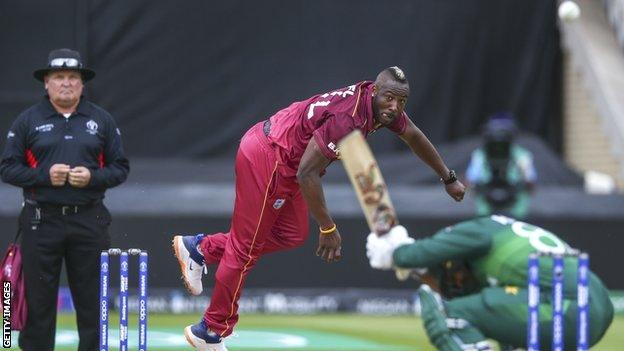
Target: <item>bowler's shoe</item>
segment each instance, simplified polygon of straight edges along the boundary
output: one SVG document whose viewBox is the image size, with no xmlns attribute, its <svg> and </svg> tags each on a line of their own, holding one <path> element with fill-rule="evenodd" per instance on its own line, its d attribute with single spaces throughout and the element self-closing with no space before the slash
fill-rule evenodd
<svg viewBox="0 0 624 351">
<path fill-rule="evenodd" d="M 196 349 L 202 351 L 227 351 L 223 338 L 208 329 L 204 321 L 202 319 L 199 323 L 188 326 L 183 330 L 188 343 Z"/>
<path fill-rule="evenodd" d="M 172 245 L 175 255 L 178 260 L 185 285 L 189 292 L 194 295 L 200 295 L 203 289 L 202 282 L 202 274 L 205 268 L 204 259 L 199 250 L 199 245 L 205 234 L 199 234 L 195 236 L 185 236 L 177 235 L 173 237 Z"/>
</svg>

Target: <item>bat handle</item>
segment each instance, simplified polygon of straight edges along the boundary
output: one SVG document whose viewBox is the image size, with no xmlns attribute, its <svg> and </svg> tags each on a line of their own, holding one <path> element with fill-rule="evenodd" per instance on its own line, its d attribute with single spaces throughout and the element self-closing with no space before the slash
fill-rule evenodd
<svg viewBox="0 0 624 351">
<path fill-rule="evenodd" d="M 400 281 L 405 281 L 410 277 L 411 271 L 410 269 L 402 268 L 395 268 L 395 274 L 396 278 Z"/>
</svg>

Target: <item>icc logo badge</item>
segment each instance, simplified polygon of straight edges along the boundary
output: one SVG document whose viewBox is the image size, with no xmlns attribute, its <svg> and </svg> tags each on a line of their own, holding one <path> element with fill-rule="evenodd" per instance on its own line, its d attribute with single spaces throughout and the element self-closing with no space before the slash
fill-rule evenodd
<svg viewBox="0 0 624 351">
<path fill-rule="evenodd" d="M 88 133 L 92 135 L 98 134 L 97 133 L 98 129 L 98 125 L 94 120 L 90 120 L 86 123 L 87 131 Z"/>
</svg>

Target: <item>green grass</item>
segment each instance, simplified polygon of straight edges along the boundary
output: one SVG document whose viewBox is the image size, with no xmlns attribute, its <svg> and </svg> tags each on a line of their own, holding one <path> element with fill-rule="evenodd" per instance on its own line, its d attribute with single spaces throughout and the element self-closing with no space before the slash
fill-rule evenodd
<svg viewBox="0 0 624 351">
<path fill-rule="evenodd" d="M 344 335 L 371 341 L 386 345 L 412 346 L 417 345 L 424 350 L 435 350 L 430 347 L 422 347 L 429 344 L 419 319 L 405 316 L 368 316 L 349 314 L 330 314 L 326 315 L 302 315 L 298 316 L 286 315 L 245 315 L 241 317 L 238 328 L 264 328 L 269 327 L 283 329 L 306 329 Z"/>
<path fill-rule="evenodd" d="M 260 330 L 273 331 L 297 334 L 305 331 L 310 335 L 317 335 L 321 340 L 331 334 L 337 335 L 345 340 L 351 340 L 357 342 L 370 342 L 370 345 L 384 345 L 383 350 L 412 350 L 431 351 L 435 350 L 429 343 L 423 329 L 419 318 L 404 316 L 367 316 L 348 314 L 307 315 L 271 315 L 254 314 L 250 315 L 242 315 L 237 330 Z M 149 315 L 149 331 L 163 330 L 181 335 L 184 326 L 194 323 L 199 319 L 200 315 Z M 624 343 L 624 316 L 617 316 L 606 335 L 592 350 L 605 351 L 612 351 L 621 350 Z M 59 329 L 75 329 L 74 316 L 69 314 L 60 314 L 58 322 Z M 116 329 L 118 324 L 118 316 L 113 314 L 110 318 L 110 329 Z M 168 348 L 158 348 L 158 350 L 192 350 L 187 345 Z M 290 349 L 305 351 L 330 350 L 330 348 L 315 348 L 305 347 Z M 130 315 L 130 330 L 136 330 L 136 315 Z M 254 349 L 229 346 L 230 351 L 250 351 Z M 283 351 L 288 349 L 284 348 L 274 349 L 262 347 L 262 351 Z M 75 347 L 56 348 L 61 351 L 77 349 Z M 15 339 L 13 345 L 18 344 Z"/>
<path fill-rule="evenodd" d="M 255 328 L 267 325 L 278 328 L 290 327 L 295 328 L 303 328 L 338 333 L 378 342 L 384 344 L 398 345 L 410 347 L 418 346 L 419 351 L 432 351 L 436 350 L 429 342 L 422 326 L 421 320 L 417 317 L 399 316 L 368 316 L 345 314 L 334 314 L 332 315 L 297 316 L 263 315 L 246 315 L 241 317 L 239 328 Z M 620 351 L 624 342 L 624 316 L 617 316 L 604 337 L 592 350 L 599 351 Z"/>
</svg>

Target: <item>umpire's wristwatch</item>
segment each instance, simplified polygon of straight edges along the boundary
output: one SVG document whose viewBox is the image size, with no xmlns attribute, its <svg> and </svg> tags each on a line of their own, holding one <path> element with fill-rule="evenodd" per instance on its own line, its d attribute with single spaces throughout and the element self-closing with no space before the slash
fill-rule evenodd
<svg viewBox="0 0 624 351">
<path fill-rule="evenodd" d="M 440 181 L 447 185 L 451 184 L 457 181 L 458 180 L 456 174 L 454 170 L 450 170 L 448 175 L 448 179 L 444 180 L 446 179 L 441 178 Z"/>
</svg>

